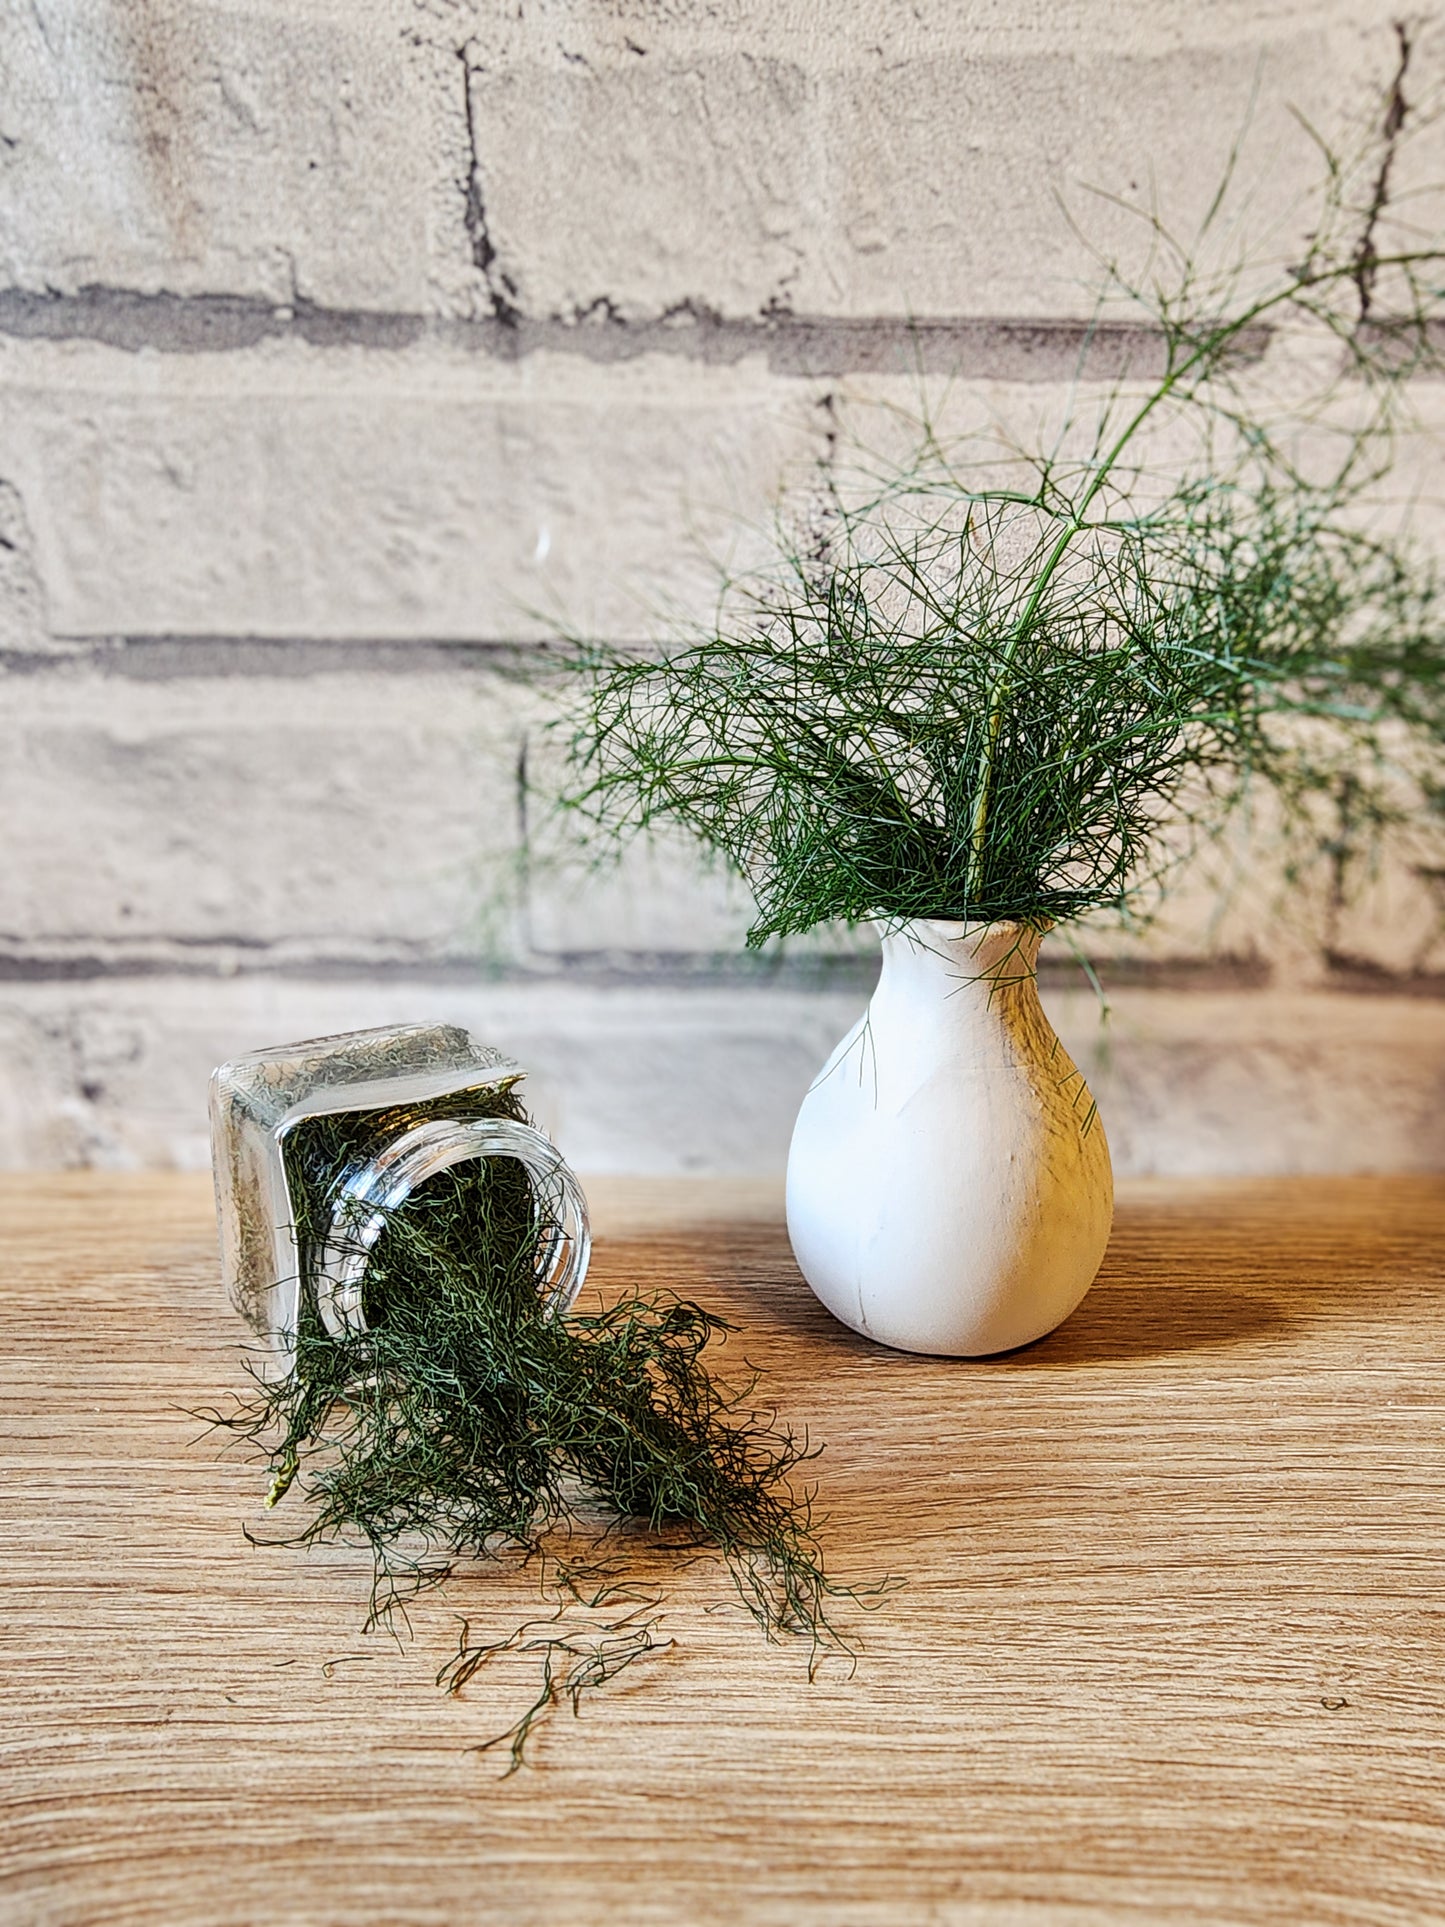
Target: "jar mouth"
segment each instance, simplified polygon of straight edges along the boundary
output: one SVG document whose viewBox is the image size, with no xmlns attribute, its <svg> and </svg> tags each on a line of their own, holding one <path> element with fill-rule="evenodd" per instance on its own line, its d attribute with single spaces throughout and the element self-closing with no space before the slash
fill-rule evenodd
<svg viewBox="0 0 1445 1927">
<path fill-rule="evenodd" d="M 534 1127 L 509 1118 L 460 1119 L 432 1118 L 388 1142 L 375 1156 L 349 1174 L 336 1199 L 329 1232 L 314 1281 L 317 1308 L 329 1336 L 339 1339 L 366 1331 L 362 1287 L 371 1252 L 385 1228 L 387 1218 L 424 1180 L 460 1162 L 491 1157 L 512 1158 L 522 1165 L 533 1187 L 535 1215 L 548 1231 L 538 1260 L 537 1281 L 546 1316 L 564 1315 L 579 1294 L 588 1268 L 591 1240 L 585 1200 L 576 1179 L 548 1138 Z"/>
</svg>

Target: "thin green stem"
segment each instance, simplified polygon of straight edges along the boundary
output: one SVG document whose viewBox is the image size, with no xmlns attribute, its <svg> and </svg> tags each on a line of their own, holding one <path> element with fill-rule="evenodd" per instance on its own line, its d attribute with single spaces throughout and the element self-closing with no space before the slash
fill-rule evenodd
<svg viewBox="0 0 1445 1927">
<path fill-rule="evenodd" d="M 970 854 L 966 890 L 970 905 L 982 892 L 986 866 L 989 811 L 999 740 L 1013 662 L 1035 618 L 1043 596 L 1074 539 L 1088 526 L 1086 514 L 1137 433 L 1191 372 L 1214 361 L 1227 344 L 1273 309 L 1300 299 L 1301 293 L 1354 277 L 1355 267 L 1350 263 L 1295 280 L 1260 299 L 1197 345 L 1142 402 L 1096 466 L 1079 499 L 1050 548 L 1005 647 L 988 704 L 983 744 L 980 753 L 970 836 Z M 1376 267 L 1416 265 L 1423 261 L 1438 262 L 1438 255 L 1429 250 L 1378 258 Z"/>
</svg>

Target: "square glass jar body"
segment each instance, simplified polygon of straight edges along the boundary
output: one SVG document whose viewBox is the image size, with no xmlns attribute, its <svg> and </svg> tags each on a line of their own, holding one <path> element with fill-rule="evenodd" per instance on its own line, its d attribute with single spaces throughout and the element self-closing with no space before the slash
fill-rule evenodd
<svg viewBox="0 0 1445 1927">
<path fill-rule="evenodd" d="M 264 1377 L 284 1376 L 292 1370 L 302 1309 L 306 1264 L 300 1233 L 305 1201 L 296 1196 L 286 1153 L 289 1139 L 312 1118 L 344 1119 L 358 1162 L 383 1144 L 400 1123 L 422 1117 L 463 1116 L 493 1104 L 524 1075 L 520 1067 L 458 1026 L 419 1024 L 362 1031 L 249 1053 L 215 1070 L 210 1085 L 211 1138 L 224 1281 L 234 1304 L 267 1347 L 260 1362 Z"/>
</svg>

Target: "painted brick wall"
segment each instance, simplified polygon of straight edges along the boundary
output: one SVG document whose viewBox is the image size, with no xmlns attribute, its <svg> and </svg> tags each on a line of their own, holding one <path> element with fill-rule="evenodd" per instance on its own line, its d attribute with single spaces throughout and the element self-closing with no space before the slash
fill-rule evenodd
<svg viewBox="0 0 1445 1927">
<path fill-rule="evenodd" d="M 1394 64 L 1393 8 L 1365 0 L 1014 0 L 23 0 L 0 12 L 0 1164 L 202 1162 L 205 1074 L 225 1054 L 284 1038 L 433 1013 L 469 1022 L 534 1066 L 535 1104 L 585 1170 L 775 1169 L 807 1079 L 867 993 L 867 950 L 817 946 L 761 967 L 737 955 L 746 906 L 673 855 L 646 858 L 607 882 L 521 864 L 523 759 L 544 754 L 512 663 L 560 622 L 631 638 L 661 605 L 702 608 L 712 586 L 707 559 L 878 402 L 912 406 L 920 388 L 1024 420 L 1059 407 L 1083 341 L 1095 270 L 1055 204 L 1059 188 L 1155 189 L 1184 222 L 1201 209 L 1257 94 L 1243 157 L 1287 246 L 1313 166 L 1286 104 L 1326 127 L 1360 116 Z M 1397 870 L 1331 936 L 1332 958 L 1264 892 L 1244 892 L 1225 916 L 1200 877 L 1146 950 L 1097 939 L 1116 1004 L 1107 1028 L 1077 978 L 1056 966 L 1047 993 L 1067 1041 L 1090 1072 L 1124 1170 L 1445 1168 L 1445 1014 L 1429 881 Z M 1445 394 L 1425 394 L 1405 471 L 1437 493 Z M 1098 246 L 1131 246 L 1122 215 L 1083 196 Z M 1424 97 L 1440 59 L 1421 30 L 1411 75 Z M 1095 349 L 1096 378 L 1129 346 Z"/>
</svg>

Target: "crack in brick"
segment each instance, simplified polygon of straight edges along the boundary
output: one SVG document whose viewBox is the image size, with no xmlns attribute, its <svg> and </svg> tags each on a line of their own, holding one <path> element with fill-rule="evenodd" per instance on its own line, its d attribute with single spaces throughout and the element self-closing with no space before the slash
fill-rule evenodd
<svg viewBox="0 0 1445 1927">
<path fill-rule="evenodd" d="M 838 413 L 839 395 L 831 387 L 818 397 L 816 405 L 822 416 L 824 425 L 824 452 L 821 467 L 830 472 L 835 468 L 840 436 Z"/>
<path fill-rule="evenodd" d="M 56 56 L 56 50 L 50 34 L 49 26 L 44 16 L 39 0 L 30 0 L 30 12 L 45 48 L 53 60 Z"/>
<path fill-rule="evenodd" d="M 592 323 L 627 326 L 626 318 L 619 306 L 608 296 L 602 294 L 584 305 L 575 306 L 568 319 L 575 323 Z"/>
<path fill-rule="evenodd" d="M 473 263 L 481 274 L 495 318 L 505 327 L 514 328 L 522 318 L 516 281 L 499 265 L 497 246 L 492 236 L 483 189 L 478 125 L 473 83 L 477 71 L 472 62 L 472 42 L 468 42 L 456 51 L 463 71 L 464 110 L 469 160 L 464 185 L 464 224 L 471 243 Z"/>
<path fill-rule="evenodd" d="M 723 324 L 723 317 L 717 308 L 697 298 L 686 296 L 662 309 L 660 317 L 661 324 L 667 326 L 683 322 L 716 329 Z"/>
<path fill-rule="evenodd" d="M 1374 287 L 1378 271 L 1378 255 L 1375 243 L 1376 229 L 1389 204 L 1390 178 L 1400 137 L 1410 110 L 1403 90 L 1413 49 L 1406 23 L 1397 20 L 1394 24 L 1398 55 L 1396 69 L 1386 94 L 1386 106 L 1381 130 L 1382 146 L 1381 160 L 1354 260 L 1354 277 L 1359 296 L 1359 321 L 1362 325 L 1371 318 Z"/>
</svg>

